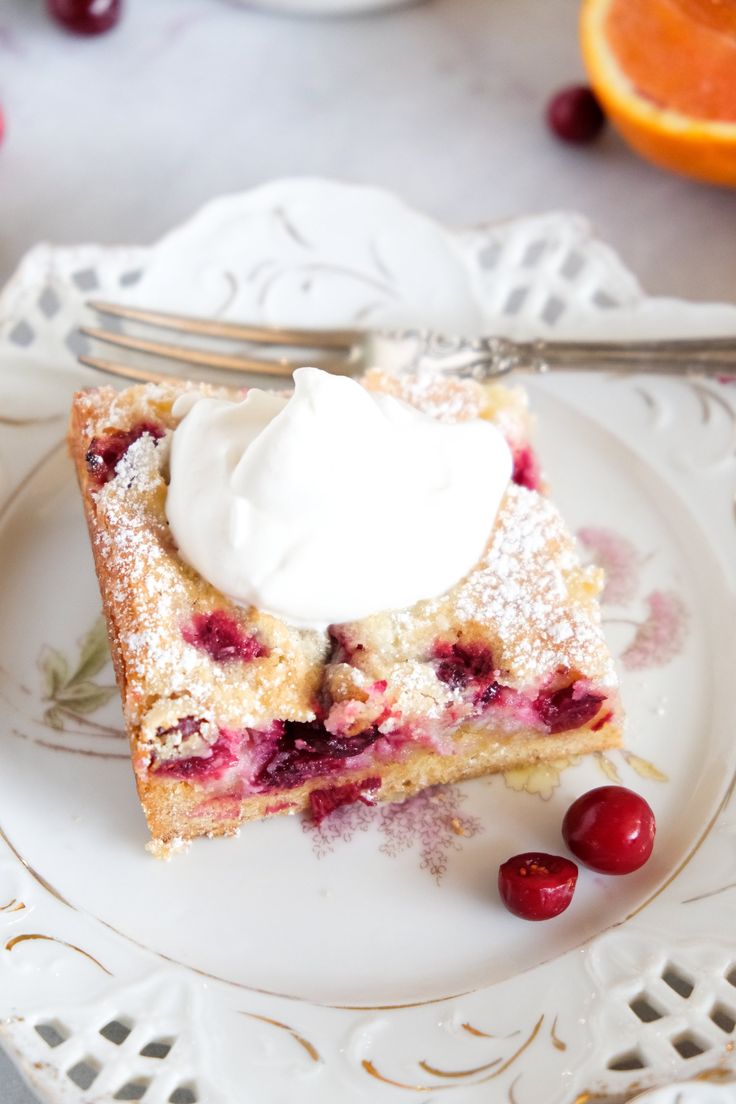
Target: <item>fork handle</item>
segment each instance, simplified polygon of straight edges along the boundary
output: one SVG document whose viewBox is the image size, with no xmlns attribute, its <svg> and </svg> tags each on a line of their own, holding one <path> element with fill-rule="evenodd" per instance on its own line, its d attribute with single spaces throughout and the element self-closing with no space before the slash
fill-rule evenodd
<svg viewBox="0 0 736 1104">
<path fill-rule="evenodd" d="M 736 374 L 736 338 L 706 338 L 700 339 L 643 340 L 618 342 L 584 341 L 547 342 L 542 340 L 523 344 L 519 354 L 529 356 L 531 370 L 543 371 L 556 369 L 575 370 L 605 370 L 654 373 L 669 375 L 719 375 Z"/>
<path fill-rule="evenodd" d="M 470 376 L 480 380 L 492 379 L 516 370 L 543 372 L 558 370 L 646 372 L 670 375 L 736 375 L 736 337 L 623 341 L 550 341 L 542 339 L 518 342 L 502 337 L 462 338 L 417 331 L 372 336 L 369 351 L 369 361 L 398 372 L 419 370 L 426 368 L 451 375 Z"/>
</svg>

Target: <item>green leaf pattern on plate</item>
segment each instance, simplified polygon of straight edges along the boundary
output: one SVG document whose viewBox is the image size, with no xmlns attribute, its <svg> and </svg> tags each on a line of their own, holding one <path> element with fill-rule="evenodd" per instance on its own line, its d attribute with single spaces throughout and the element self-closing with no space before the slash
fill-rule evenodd
<svg viewBox="0 0 736 1104">
<path fill-rule="evenodd" d="M 45 699 L 53 699 L 57 693 L 66 683 L 68 676 L 68 665 L 66 659 L 62 653 L 45 645 L 40 653 L 38 663 L 43 676 L 43 691 Z"/>
<path fill-rule="evenodd" d="M 86 680 L 97 674 L 106 666 L 110 659 L 107 635 L 104 618 L 100 616 L 96 620 L 91 628 L 80 643 L 80 652 L 78 665 L 73 677 L 76 680 Z"/>
<path fill-rule="evenodd" d="M 76 665 L 70 673 L 71 665 L 63 652 L 45 645 L 39 654 L 38 663 L 43 683 L 43 700 L 50 703 L 44 714 L 44 721 L 56 730 L 63 730 L 67 718 L 73 719 L 95 712 L 107 703 L 116 692 L 116 686 L 100 685 L 91 680 L 110 662 L 104 618 L 98 617 L 91 628 L 80 641 L 79 654 Z"/>
</svg>

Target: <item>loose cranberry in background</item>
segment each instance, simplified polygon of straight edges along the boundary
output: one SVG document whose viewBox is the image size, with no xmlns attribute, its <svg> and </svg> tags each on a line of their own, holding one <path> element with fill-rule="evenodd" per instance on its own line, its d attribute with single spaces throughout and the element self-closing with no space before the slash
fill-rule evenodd
<svg viewBox="0 0 736 1104">
<path fill-rule="evenodd" d="M 0 145 L 2 142 L 4 137 L 5 131 L 5 119 L 4 114 L 1 107 L 0 109 Z"/>
<path fill-rule="evenodd" d="M 47 0 L 47 8 L 54 19 L 70 31 L 83 35 L 96 35 L 111 29 L 119 20 L 122 8 L 122 0 Z"/>
<path fill-rule="evenodd" d="M 554 134 L 564 141 L 575 144 L 584 144 L 592 142 L 599 134 L 605 124 L 605 116 L 599 102 L 590 88 L 584 85 L 574 85 L 558 91 L 549 102 L 547 109 L 547 122 Z"/>
<path fill-rule="evenodd" d="M 562 913 L 571 902 L 578 876 L 578 869 L 575 863 L 566 858 L 537 852 L 531 852 L 514 856 L 502 864 L 499 869 L 498 884 L 500 895 L 507 908 L 514 914 L 524 919 L 536 921 L 549 919 Z"/>
<path fill-rule="evenodd" d="M 627 874 L 639 869 L 650 857 L 653 847 L 656 828 L 654 814 L 645 800 L 635 792 L 620 786 L 605 786 L 590 791 L 579 798 L 570 806 L 563 821 L 562 835 L 571 852 L 583 863 L 593 869 L 606 874 Z"/>
</svg>

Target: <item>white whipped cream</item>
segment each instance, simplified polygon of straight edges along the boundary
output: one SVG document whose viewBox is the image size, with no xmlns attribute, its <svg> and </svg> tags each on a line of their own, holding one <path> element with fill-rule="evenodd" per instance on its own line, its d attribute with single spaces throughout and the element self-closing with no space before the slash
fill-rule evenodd
<svg viewBox="0 0 736 1104">
<path fill-rule="evenodd" d="M 296 371 L 294 396 L 287 398 L 252 388 L 242 401 L 181 396 L 173 412 L 184 417 L 173 435 L 166 513 L 181 556 L 209 582 L 240 605 L 252 605 L 298 627 L 320 629 L 443 594 L 468 573 L 482 555 L 513 468 L 510 451 L 500 431 L 480 419 L 454 424 L 441 423 L 396 398 L 369 392 L 357 382 L 309 367 Z"/>
</svg>

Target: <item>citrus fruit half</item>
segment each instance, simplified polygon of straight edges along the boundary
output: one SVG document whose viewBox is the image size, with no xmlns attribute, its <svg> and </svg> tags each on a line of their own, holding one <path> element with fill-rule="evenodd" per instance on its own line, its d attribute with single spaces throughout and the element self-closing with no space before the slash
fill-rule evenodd
<svg viewBox="0 0 736 1104">
<path fill-rule="evenodd" d="M 736 0 L 584 0 L 581 13 L 581 44 L 591 83 L 609 118 L 632 147 L 657 165 L 712 183 L 736 186 Z"/>
</svg>

